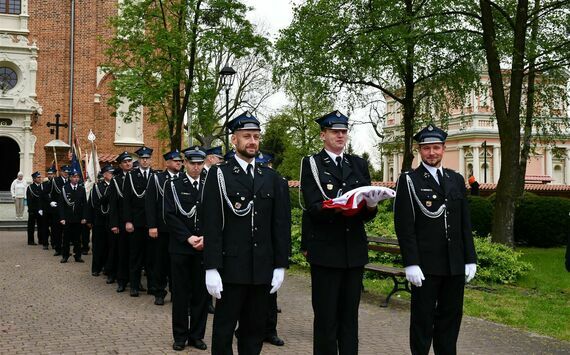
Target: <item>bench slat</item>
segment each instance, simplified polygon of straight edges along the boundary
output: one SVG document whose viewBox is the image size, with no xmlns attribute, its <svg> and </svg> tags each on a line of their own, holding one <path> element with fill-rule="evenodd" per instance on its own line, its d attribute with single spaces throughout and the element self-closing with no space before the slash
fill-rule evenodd
<svg viewBox="0 0 570 355">
<path fill-rule="evenodd" d="M 370 242 L 376 243 L 393 245 L 398 246 L 398 240 L 389 238 L 381 237 L 368 236 L 367 239 Z"/>
<path fill-rule="evenodd" d="M 405 270 L 402 268 L 395 267 L 384 265 L 368 263 L 365 267 L 366 270 L 374 271 L 380 273 L 389 275 L 400 276 L 405 276 Z"/>
<path fill-rule="evenodd" d="M 388 246 L 376 245 L 369 245 L 368 248 L 370 250 L 378 251 L 380 252 L 384 252 L 392 254 L 399 255 L 401 254 L 400 249 L 399 247 Z"/>
</svg>

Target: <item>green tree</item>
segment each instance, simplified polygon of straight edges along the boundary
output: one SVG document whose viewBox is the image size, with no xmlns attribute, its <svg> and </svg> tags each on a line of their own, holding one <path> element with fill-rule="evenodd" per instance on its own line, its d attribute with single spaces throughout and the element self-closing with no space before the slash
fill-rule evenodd
<svg viewBox="0 0 570 355">
<path fill-rule="evenodd" d="M 501 140 L 501 166 L 492 231 L 493 240 L 509 245 L 514 245 L 514 220 L 515 208 L 523 193 L 526 168 L 533 141 L 541 138 L 552 141 L 560 137 L 560 129 L 568 126 L 567 118 L 561 117 L 565 107 L 567 75 L 564 68 L 570 64 L 570 42 L 569 35 L 570 1 L 546 0 L 534 0 L 531 5 L 528 0 L 508 1 L 479 0 L 478 17 L 480 21 L 483 34 L 482 38 L 490 77 L 494 110 Z"/>
<path fill-rule="evenodd" d="M 149 121 L 162 123 L 164 128 L 160 133 L 162 137 L 169 140 L 171 149 L 182 147 L 183 119 L 189 107 L 211 121 L 219 122 L 220 115 L 215 115 L 207 101 L 199 102 L 201 98 L 217 95 L 219 79 L 216 75 L 206 75 L 211 53 L 223 48 L 228 58 L 241 59 L 251 53 L 250 49 L 259 47 L 259 40 L 254 33 L 254 28 L 246 18 L 247 7 L 240 0 L 124 0 L 119 7 L 119 15 L 111 20 L 116 35 L 109 41 L 106 52 L 108 60 L 105 68 L 115 76 L 111 83 L 112 97 L 108 102 L 117 108 L 122 102 L 128 103 L 129 112 L 125 114 L 125 121 L 133 119 L 140 108 L 144 108 Z M 206 129 L 212 129 L 205 124 Z"/>
<path fill-rule="evenodd" d="M 330 87 L 340 87 L 354 93 L 371 88 L 401 105 L 403 111 L 404 151 L 403 169 L 410 169 L 413 160 L 412 139 L 418 120 L 429 121 L 434 113 L 446 114 L 451 106 L 456 106 L 479 78 L 480 48 L 476 31 L 465 27 L 458 19 L 459 15 L 446 1 L 422 1 L 406 0 L 399 2 L 387 0 L 357 0 L 353 1 L 335 0 L 308 0 L 294 9 L 293 23 L 283 31 L 276 45 L 281 63 L 278 74 L 313 78 Z M 474 22 L 472 18 L 463 16 L 467 21 Z"/>
</svg>

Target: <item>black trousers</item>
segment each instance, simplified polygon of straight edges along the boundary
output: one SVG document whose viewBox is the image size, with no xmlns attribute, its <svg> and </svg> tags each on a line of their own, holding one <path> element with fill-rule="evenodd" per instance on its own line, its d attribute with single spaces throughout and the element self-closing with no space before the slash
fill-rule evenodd
<svg viewBox="0 0 570 355">
<path fill-rule="evenodd" d="M 170 279 L 170 255 L 168 251 L 169 238 L 169 234 L 164 232 L 159 231 L 158 238 L 149 238 L 147 241 L 147 278 L 149 283 L 148 288 L 149 292 L 159 297 L 165 297 L 167 293 L 166 289 L 167 287 L 168 279 Z"/>
<path fill-rule="evenodd" d="M 426 275 L 421 287 L 412 286 L 411 295 L 410 345 L 412 354 L 428 354 L 433 339 L 434 354 L 457 354 L 456 345 L 462 318 L 465 275 L 445 276 Z"/>
<path fill-rule="evenodd" d="M 208 299 L 209 295 L 205 285 L 205 273 L 202 259 L 202 255 L 176 254 L 170 254 L 172 274 L 172 326 L 174 342 L 183 343 L 188 340 L 194 340 L 203 339 L 205 334 L 208 312 Z M 187 312 L 190 308 L 190 316 Z M 190 323 L 188 320 L 189 315 L 190 317 Z"/>
<path fill-rule="evenodd" d="M 107 254 L 106 261 L 104 267 L 105 273 L 113 279 L 117 277 L 118 261 L 118 244 L 119 238 L 121 234 L 115 234 L 106 226 L 107 248 Z"/>
<path fill-rule="evenodd" d="M 141 275 L 143 267 L 145 263 L 145 254 L 148 231 L 148 228 L 142 227 L 135 227 L 134 232 L 128 234 L 129 244 L 129 261 L 128 265 L 129 269 L 129 280 L 131 289 L 135 289 L 138 290 L 141 283 Z"/>
<path fill-rule="evenodd" d="M 51 229 L 50 234 L 51 232 L 51 241 L 52 249 L 56 250 L 57 252 L 61 252 L 63 238 L 62 240 L 63 230 L 63 228 L 60 222 L 59 216 L 56 212 L 51 214 L 52 217 L 50 223 Z"/>
<path fill-rule="evenodd" d="M 42 243 L 44 247 L 48 247 L 51 239 L 52 242 L 52 249 L 53 247 L 53 239 L 52 234 L 50 229 L 52 224 L 52 221 L 54 217 L 51 213 L 46 213 L 44 209 L 43 221 L 42 225 L 43 225 L 42 229 L 43 229 L 42 233 L 43 237 Z"/>
<path fill-rule="evenodd" d="M 44 237 L 43 223 L 44 219 L 37 211 L 28 211 L 27 234 L 27 239 L 28 237 L 27 243 L 30 245 L 35 243 L 34 238 L 34 233 L 36 229 L 37 224 L 37 232 L 38 244 L 42 244 Z"/>
<path fill-rule="evenodd" d="M 276 328 L 278 319 L 277 304 L 277 292 L 269 295 L 268 312 L 266 326 L 266 332 L 265 337 L 277 336 L 277 330 Z"/>
<path fill-rule="evenodd" d="M 358 312 L 362 287 L 363 267 L 349 268 L 331 268 L 311 264 L 312 304 L 314 313 L 313 338 L 313 354 L 320 355 L 342 354 L 340 355 L 358 354 Z"/>
<path fill-rule="evenodd" d="M 82 231 L 82 223 L 66 223 L 64 227 L 63 236 L 62 257 L 67 259 L 70 255 L 70 244 L 73 244 L 73 252 L 76 259 L 81 257 L 81 247 L 80 238 Z"/>
<path fill-rule="evenodd" d="M 81 251 L 87 253 L 90 249 L 89 245 L 90 241 L 90 239 L 91 231 L 87 225 L 82 225 L 81 238 Z"/>
<path fill-rule="evenodd" d="M 269 300 L 268 294 L 270 290 L 270 285 L 248 285 L 224 283 L 221 299 L 216 301 L 216 305 L 213 325 L 212 342 L 212 355 L 229 355 L 233 354 L 232 343 L 236 323 L 239 322 L 238 354 L 242 355 L 255 355 L 260 354 L 262 348 L 265 335 L 267 309 Z"/>
<path fill-rule="evenodd" d="M 127 233 L 125 230 L 121 229 L 119 233 L 116 237 L 118 238 L 117 247 L 117 283 L 121 285 L 126 285 L 129 280 L 129 241 L 131 233 Z"/>
<path fill-rule="evenodd" d="M 108 238 L 107 234 L 111 233 L 105 225 L 94 225 L 92 231 L 92 265 L 91 272 L 101 272 L 106 264 L 106 260 L 108 255 Z"/>
</svg>

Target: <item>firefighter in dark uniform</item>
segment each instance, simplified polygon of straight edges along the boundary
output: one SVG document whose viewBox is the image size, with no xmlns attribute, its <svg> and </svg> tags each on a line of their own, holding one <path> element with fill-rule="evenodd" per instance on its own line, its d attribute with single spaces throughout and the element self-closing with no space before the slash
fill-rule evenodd
<svg viewBox="0 0 570 355">
<path fill-rule="evenodd" d="M 178 150 L 174 150 L 162 155 L 166 163 L 166 169 L 162 172 L 155 172 L 153 178 L 148 187 L 145 200 L 146 216 L 148 227 L 148 233 L 150 237 L 147 246 L 147 257 L 150 268 L 150 273 L 148 289 L 149 294 L 155 295 L 154 305 L 164 305 L 164 300 L 167 293 L 166 289 L 168 280 L 170 276 L 170 261 L 168 249 L 169 243 L 169 235 L 163 211 L 164 188 L 166 183 L 179 175 L 182 165 L 182 158 L 181 154 Z"/>
<path fill-rule="evenodd" d="M 52 166 L 46 170 L 47 176 L 48 179 L 42 183 L 43 189 L 45 193 L 45 205 L 43 210 L 44 224 L 44 230 L 45 240 L 43 249 L 48 250 L 49 241 L 50 243 L 51 241 L 52 249 L 54 249 L 54 243 L 52 229 L 52 225 L 54 217 L 53 210 L 50 205 L 51 201 L 51 197 L 52 185 L 54 182 L 54 175 L 56 171 L 55 167 Z"/>
<path fill-rule="evenodd" d="M 338 111 L 334 111 L 315 120 L 321 127 L 320 136 L 324 143 L 324 148 L 317 154 L 303 158 L 300 188 L 304 199 L 303 226 L 301 248 L 311 266 L 312 302 L 314 313 L 314 330 L 313 348 L 314 354 L 358 354 L 358 315 L 364 266 L 368 261 L 367 237 L 364 228 L 364 223 L 374 218 L 377 211 L 376 205 L 378 200 L 367 197 L 366 206 L 355 215 L 348 217 L 333 210 L 322 209 L 323 200 L 334 198 L 358 187 L 371 185 L 367 162 L 361 158 L 344 152 L 348 137 L 348 118 Z"/>
<path fill-rule="evenodd" d="M 153 149 L 144 146 L 135 151 L 139 163 L 138 167 L 127 174 L 124 192 L 124 207 L 125 229 L 129 236 L 129 268 L 130 296 L 135 297 L 139 297 L 139 288 L 141 284 L 141 275 L 143 267 L 145 263 L 146 245 L 149 238 L 146 219 L 145 204 L 146 193 L 149 185 L 154 181 L 153 176 L 154 172 L 150 165 L 150 159 L 152 155 Z M 147 279 L 151 277 L 152 270 L 147 270 Z"/>
<path fill-rule="evenodd" d="M 28 185 L 26 192 L 26 197 L 28 209 L 28 218 L 27 227 L 28 245 L 32 245 L 43 244 L 46 249 L 47 247 L 47 238 L 44 229 L 44 210 L 47 206 L 48 191 L 44 191 L 44 186 L 42 183 L 42 177 L 40 172 L 36 171 L 31 175 L 33 180 L 32 184 Z M 34 233 L 37 227 L 37 233 L 38 243 L 35 243 L 34 237 Z"/>
<path fill-rule="evenodd" d="M 109 200 L 111 181 L 113 177 L 114 168 L 110 165 L 106 165 L 100 170 L 103 177 L 102 181 L 97 182 L 91 190 L 90 197 L 88 203 L 90 213 L 87 222 L 92 228 L 92 247 L 93 252 L 91 272 L 93 276 L 98 276 L 102 272 L 105 265 L 108 254 L 108 242 L 112 235 L 109 226 Z"/>
<path fill-rule="evenodd" d="M 419 143 L 419 150 L 422 161 L 416 169 L 402 174 L 398 181 L 396 199 L 394 203 L 394 217 L 395 227 L 403 259 L 407 279 L 412 285 L 410 333 L 411 354 L 428 354 L 432 341 L 435 354 L 456 354 L 456 344 L 461 323 L 465 283 L 470 281 L 476 274 L 476 254 L 473 241 L 464 177 L 452 170 L 443 168 L 441 164 L 445 149 L 446 133 L 431 123 L 413 137 Z"/>
<path fill-rule="evenodd" d="M 53 216 L 51 227 L 52 243 L 52 247 L 55 251 L 54 256 L 60 256 L 61 254 L 62 243 L 63 227 L 60 223 L 59 218 L 59 214 L 58 203 L 60 196 L 62 187 L 68 183 L 68 175 L 70 171 L 70 167 L 66 165 L 63 165 L 60 170 L 61 176 L 54 177 L 49 194 L 50 200 L 50 206 L 51 212 Z"/>
<path fill-rule="evenodd" d="M 115 176 L 112 181 L 110 189 L 110 223 L 111 230 L 116 236 L 116 260 L 117 269 L 116 273 L 117 287 L 117 292 L 124 292 L 129 279 L 129 233 L 126 229 L 126 216 L 124 198 L 124 194 L 127 183 L 127 174 L 131 171 L 133 164 L 133 160 L 129 153 L 125 151 L 118 156 L 116 160 L 119 162 L 119 171 Z M 139 285 L 135 285 L 137 288 Z"/>
<path fill-rule="evenodd" d="M 74 258 L 76 262 L 84 262 L 81 256 L 81 239 L 82 225 L 86 224 L 87 208 L 87 204 L 85 187 L 79 183 L 80 177 L 80 171 L 72 169 L 69 174 L 70 178 L 68 183 L 62 187 L 58 204 L 60 223 L 63 227 L 63 232 L 62 255 L 61 263 L 66 263 L 70 255 L 70 244 L 73 244 L 73 248 Z"/>
<path fill-rule="evenodd" d="M 181 173 L 178 177 L 167 181 L 164 187 L 164 212 L 170 237 L 169 248 L 171 264 L 172 286 L 172 326 L 174 342 L 173 349 L 179 351 L 184 349 L 187 341 L 189 345 L 204 351 L 207 347 L 203 340 L 206 326 L 208 311 L 208 295 L 204 281 L 205 277 L 202 252 L 204 244 L 201 228 L 201 209 L 200 202 L 204 181 L 201 177 L 206 152 L 202 147 L 194 146 L 183 150 L 185 173 Z M 190 327 L 188 319 L 190 309 Z"/>
<path fill-rule="evenodd" d="M 212 354 L 232 354 L 232 340 L 237 321 L 240 327 L 238 342 L 239 354 L 259 354 L 262 348 L 265 332 L 269 294 L 277 292 L 283 281 L 290 251 L 290 221 L 285 201 L 289 198 L 282 189 L 281 177 L 273 170 L 265 166 L 254 164 L 259 147 L 260 131 L 259 121 L 248 111 L 228 122 L 228 128 L 232 133 L 231 141 L 236 149 L 236 155 L 225 163 L 211 167 L 206 180 L 203 197 L 203 212 L 210 222 L 204 224 L 204 263 L 206 270 L 206 285 L 209 293 L 217 298 L 212 335 Z"/>
</svg>

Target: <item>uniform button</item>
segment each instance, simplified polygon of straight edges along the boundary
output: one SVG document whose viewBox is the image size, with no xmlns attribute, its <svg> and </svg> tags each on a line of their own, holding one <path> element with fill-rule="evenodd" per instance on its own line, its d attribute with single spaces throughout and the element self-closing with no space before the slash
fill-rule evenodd
<svg viewBox="0 0 570 355">
<path fill-rule="evenodd" d="M 452 226 L 448 225 L 446 226 L 449 228 Z"/>
<path fill-rule="evenodd" d="M 254 229 L 256 232 L 258 230 L 256 226 Z"/>
<path fill-rule="evenodd" d="M 445 199 L 446 203 L 448 200 L 446 197 Z"/>
<path fill-rule="evenodd" d="M 253 198 L 256 198 L 256 195 L 253 195 Z"/>
<path fill-rule="evenodd" d="M 346 183 L 344 182 L 341 184 L 344 186 L 346 186 Z"/>
<path fill-rule="evenodd" d="M 257 215 L 259 213 L 257 211 L 253 214 Z"/>
<path fill-rule="evenodd" d="M 254 247 L 257 247 L 257 243 L 254 243 Z"/>
<path fill-rule="evenodd" d="M 346 228 L 346 232 L 349 232 L 351 230 L 348 228 Z"/>
</svg>

